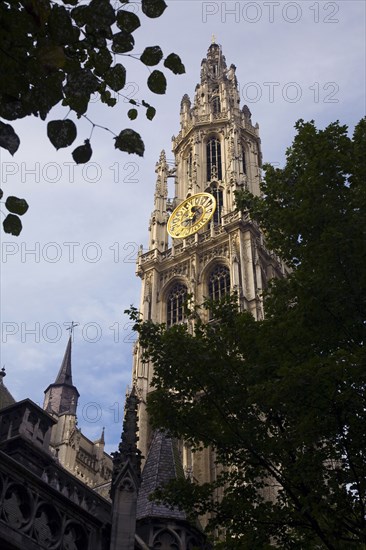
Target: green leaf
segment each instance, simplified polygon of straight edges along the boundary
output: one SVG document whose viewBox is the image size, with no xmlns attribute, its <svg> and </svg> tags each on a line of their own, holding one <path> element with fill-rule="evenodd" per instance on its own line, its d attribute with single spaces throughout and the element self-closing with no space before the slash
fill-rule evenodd
<svg viewBox="0 0 366 550">
<path fill-rule="evenodd" d="M 148 66 L 152 66 L 156 65 L 160 62 L 163 57 L 163 53 L 160 47 L 158 46 L 154 46 L 152 47 L 147 47 L 144 51 L 140 57 L 141 62 Z"/>
<path fill-rule="evenodd" d="M 1 188 L 0 191 L 0 201 L 3 196 L 3 192 Z"/>
<path fill-rule="evenodd" d="M 124 53 L 128 52 L 132 50 L 134 46 L 134 39 L 131 34 L 124 31 L 120 31 L 120 32 L 113 35 L 112 46 L 112 51 L 115 53 Z"/>
<path fill-rule="evenodd" d="M 93 73 L 88 69 L 82 69 L 77 72 L 68 75 L 67 79 L 67 83 L 64 89 L 67 95 L 80 97 L 84 97 L 89 95 L 97 90 L 99 85 L 99 81 Z"/>
<path fill-rule="evenodd" d="M 130 104 L 137 105 L 137 104 L 136 100 L 132 99 L 130 99 L 129 102 Z"/>
<path fill-rule="evenodd" d="M 21 221 L 19 217 L 13 214 L 8 214 L 3 223 L 4 232 L 7 233 L 11 234 L 15 236 L 18 236 L 22 230 L 22 225 Z"/>
<path fill-rule="evenodd" d="M 9 196 L 6 201 L 5 204 L 6 207 L 9 211 L 10 212 L 15 214 L 22 215 L 26 213 L 29 207 L 28 204 L 25 199 L 20 199 L 14 196 Z"/>
<path fill-rule="evenodd" d="M 148 79 L 147 84 L 149 88 L 153 93 L 160 94 L 165 94 L 167 86 L 167 82 L 165 76 L 161 71 L 155 70 L 151 73 L 151 74 Z"/>
<path fill-rule="evenodd" d="M 19 149 L 20 140 L 18 136 L 15 132 L 12 126 L 4 123 L 0 121 L 0 147 L 7 149 L 12 156 Z"/>
<path fill-rule="evenodd" d="M 42 67 L 46 72 L 50 71 L 54 71 L 57 69 L 61 69 L 64 67 L 66 59 L 64 50 L 62 46 L 58 45 L 50 44 L 46 44 L 37 50 L 37 59 Z"/>
<path fill-rule="evenodd" d="M 105 90 L 107 91 L 102 91 L 100 94 L 101 101 L 111 107 L 114 107 L 117 101 L 117 99 L 112 97 L 110 92 L 108 91 L 110 90 Z"/>
<path fill-rule="evenodd" d="M 136 119 L 138 115 L 138 111 L 135 109 L 130 109 L 127 114 L 130 119 L 131 120 L 132 120 Z"/>
<path fill-rule="evenodd" d="M 100 49 L 98 53 L 93 52 L 93 56 L 92 54 L 91 57 L 95 70 L 94 72 L 99 76 L 103 76 L 110 66 L 113 60 L 112 56 L 107 47 Z"/>
<path fill-rule="evenodd" d="M 177 54 L 173 53 L 172 53 L 165 59 L 164 64 L 164 66 L 171 70 L 174 74 L 184 74 L 185 72 L 185 68 L 180 58 Z"/>
<path fill-rule="evenodd" d="M 100 85 L 96 76 L 88 69 L 82 69 L 67 75 L 67 83 L 64 87 L 64 91 L 66 95 L 63 101 L 63 105 L 68 105 L 80 116 L 86 112 L 88 108 L 91 93 L 97 91 Z"/>
<path fill-rule="evenodd" d="M 117 24 L 118 28 L 128 33 L 134 32 L 141 24 L 139 19 L 137 15 L 133 12 L 124 10 L 120 10 L 117 14 Z"/>
<path fill-rule="evenodd" d="M 63 75 L 60 71 L 56 73 L 52 73 L 46 76 L 42 80 L 42 84 L 36 87 L 32 88 L 27 96 L 27 101 L 37 106 L 40 118 L 44 121 L 52 107 L 61 101 L 63 97 Z"/>
<path fill-rule="evenodd" d="M 87 163 L 90 159 L 92 155 L 92 151 L 89 140 L 85 140 L 84 145 L 82 145 L 78 147 L 72 152 L 72 156 L 74 160 L 77 164 Z"/>
<path fill-rule="evenodd" d="M 117 91 L 121 90 L 125 86 L 126 78 L 126 70 L 124 66 L 120 64 L 116 64 L 107 71 L 105 75 L 105 80 L 107 84 L 112 90 Z"/>
<path fill-rule="evenodd" d="M 142 0 L 141 4 L 142 10 L 142 11 L 147 17 L 152 18 L 156 18 L 161 16 L 165 10 L 167 6 L 164 0 Z"/>
<path fill-rule="evenodd" d="M 71 16 L 79 27 L 81 27 L 85 26 L 88 20 L 89 12 L 89 6 L 85 5 L 81 5 L 74 8 L 71 12 Z"/>
<path fill-rule="evenodd" d="M 124 129 L 115 139 L 115 148 L 130 154 L 133 153 L 143 157 L 145 148 L 141 137 L 138 133 L 131 129 Z"/>
<path fill-rule="evenodd" d="M 146 118 L 147 116 L 148 120 L 152 120 L 155 117 L 156 111 L 155 107 L 149 106 L 146 111 Z"/>
<path fill-rule="evenodd" d="M 92 0 L 89 4 L 89 8 L 87 24 L 95 29 L 107 29 L 115 22 L 116 18 L 115 10 L 111 4 L 109 0 Z"/>
<path fill-rule="evenodd" d="M 61 148 L 67 147 L 73 143 L 76 138 L 77 134 L 77 130 L 76 126 L 72 120 L 68 119 L 64 120 L 60 120 L 50 121 L 47 126 L 47 134 L 49 139 L 52 144 L 57 150 Z"/>
<path fill-rule="evenodd" d="M 48 20 L 48 25 L 50 34 L 53 42 L 59 45 L 65 45 L 74 42 L 76 37 L 74 33 L 72 22 L 69 12 L 62 6 L 57 5 L 53 5 L 51 13 Z"/>
</svg>

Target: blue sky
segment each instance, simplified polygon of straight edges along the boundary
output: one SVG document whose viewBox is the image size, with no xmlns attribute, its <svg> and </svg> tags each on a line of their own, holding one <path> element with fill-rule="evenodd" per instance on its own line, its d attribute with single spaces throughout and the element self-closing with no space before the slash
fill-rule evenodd
<svg viewBox="0 0 366 550">
<path fill-rule="evenodd" d="M 135 273 L 135 260 L 139 246 L 147 247 L 149 218 L 153 205 L 156 162 L 163 148 L 171 160 L 171 136 L 178 133 L 180 100 L 185 92 L 193 97 L 195 86 L 199 80 L 201 59 L 205 57 L 213 33 L 221 45 L 228 64 L 236 64 L 242 102 L 250 107 L 253 122 L 259 122 L 264 160 L 282 165 L 286 148 L 292 143 L 296 119 L 314 120 L 320 128 L 338 119 L 352 130 L 365 112 L 365 5 L 364 1 L 234 2 L 203 2 L 195 0 L 172 0 L 162 18 L 150 21 L 142 15 L 138 3 L 130 6 L 141 18 L 142 26 L 135 34 L 137 53 L 146 47 L 159 44 L 166 55 L 174 51 L 180 55 L 186 67 L 186 75 L 180 76 L 168 75 L 168 87 L 166 96 L 155 96 L 148 91 L 145 82 L 150 72 L 137 61 L 129 58 L 118 60 L 127 66 L 127 96 L 150 101 L 158 110 L 153 122 L 147 121 L 142 111 L 133 123 L 126 116 L 128 105 L 122 98 L 114 109 L 101 105 L 96 98 L 87 114 L 94 122 L 117 132 L 128 126 L 141 133 L 146 147 L 144 159 L 116 151 L 111 133 L 95 128 L 91 142 L 93 154 L 90 165 L 73 165 L 70 149 L 56 151 L 48 141 L 45 124 L 35 118 L 15 122 L 14 126 L 21 137 L 21 146 L 13 158 L 5 149 L 0 151 L 2 186 L 5 193 L 26 198 L 31 207 L 23 219 L 23 231 L 18 238 L 1 234 L 1 363 L 7 370 L 6 385 L 17 399 L 28 397 L 41 404 L 44 390 L 57 374 L 68 339 L 65 323 L 78 322 L 74 337 L 73 354 L 74 382 L 81 394 L 78 412 L 79 424 L 88 437 L 96 439 L 105 425 L 107 450 L 116 449 L 120 435 L 125 390 L 131 381 L 133 335 L 130 322 L 123 312 L 131 304 L 138 305 L 140 285 Z M 82 119 L 78 124 L 77 146 L 90 136 L 90 124 Z M 63 118 L 67 112 L 56 107 L 47 120 Z"/>
</svg>

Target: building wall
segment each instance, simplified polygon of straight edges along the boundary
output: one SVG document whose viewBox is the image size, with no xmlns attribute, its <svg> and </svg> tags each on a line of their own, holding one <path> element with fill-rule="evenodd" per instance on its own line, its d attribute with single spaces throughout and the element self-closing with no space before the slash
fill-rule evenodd
<svg viewBox="0 0 366 550">
<path fill-rule="evenodd" d="M 94 442 L 90 440 L 77 428 L 75 415 L 65 414 L 60 416 L 52 415 L 58 421 L 53 428 L 50 443 L 52 451 L 64 468 L 74 475 L 91 488 L 98 488 L 98 493 L 109 499 L 110 482 L 112 475 L 112 458 L 108 454 L 104 452 L 104 437 Z"/>
</svg>

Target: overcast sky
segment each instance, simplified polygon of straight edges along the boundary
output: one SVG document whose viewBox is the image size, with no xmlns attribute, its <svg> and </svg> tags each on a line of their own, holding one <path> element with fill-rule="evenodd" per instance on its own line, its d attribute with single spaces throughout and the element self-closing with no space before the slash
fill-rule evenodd
<svg viewBox="0 0 366 550">
<path fill-rule="evenodd" d="M 73 165 L 70 148 L 56 152 L 47 139 L 45 123 L 33 118 L 13 123 L 22 140 L 20 148 L 14 157 L 1 148 L 2 187 L 5 195 L 12 194 L 25 198 L 31 207 L 23 219 L 23 231 L 18 238 L 2 234 L 1 281 L 1 366 L 5 365 L 7 373 L 5 383 L 16 399 L 30 398 L 42 405 L 44 390 L 56 377 L 69 336 L 64 325 L 72 321 L 80 323 L 75 330 L 72 361 L 74 382 L 80 393 L 78 416 L 83 432 L 92 439 L 99 437 L 102 427 L 106 427 L 107 451 L 115 450 L 120 437 L 124 395 L 131 380 L 133 334 L 129 320 L 123 313 L 130 304 L 139 305 L 140 282 L 135 275 L 135 261 L 139 245 L 147 247 L 149 218 L 153 205 L 156 162 L 163 148 L 171 160 L 171 137 L 179 132 L 179 111 L 181 98 L 185 92 L 192 98 L 199 78 L 201 61 L 206 55 L 213 33 L 229 64 L 236 64 L 242 102 L 252 110 L 252 120 L 259 123 L 264 161 L 283 165 L 285 151 L 292 141 L 296 119 L 314 120 L 320 129 L 338 119 L 352 130 L 365 113 L 365 1 L 233 2 L 211 2 L 172 0 L 162 18 L 151 21 L 142 15 L 138 3 L 130 6 L 141 18 L 142 26 L 135 34 L 137 53 L 145 47 L 160 44 L 165 55 L 174 52 L 180 55 L 186 67 L 186 75 L 180 76 L 168 75 L 168 87 L 166 96 L 157 96 L 148 92 L 145 84 L 149 71 L 137 61 L 128 59 L 126 95 L 145 100 L 157 107 L 157 115 L 152 122 L 147 121 L 142 110 L 136 121 L 130 122 L 126 115 L 128 104 L 121 100 L 113 110 L 95 101 L 87 113 L 91 120 L 116 132 L 130 126 L 142 134 L 146 147 L 144 158 L 115 151 L 112 134 L 96 128 L 92 137 L 93 156 L 90 165 Z M 90 136 L 90 124 L 84 120 L 78 122 L 77 146 Z M 67 111 L 59 108 L 50 113 L 48 120 L 63 118 Z"/>
</svg>

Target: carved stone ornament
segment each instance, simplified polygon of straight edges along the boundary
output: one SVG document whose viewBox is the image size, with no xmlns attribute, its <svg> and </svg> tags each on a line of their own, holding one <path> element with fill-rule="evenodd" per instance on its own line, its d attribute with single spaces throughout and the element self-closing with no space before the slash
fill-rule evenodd
<svg viewBox="0 0 366 550">
<path fill-rule="evenodd" d="M 216 247 L 206 252 L 199 257 L 202 265 L 203 266 L 207 265 L 210 261 L 216 258 L 221 257 L 229 258 L 229 247 L 227 242 L 226 244 Z"/>
<path fill-rule="evenodd" d="M 131 478 L 129 477 L 125 477 L 121 482 L 119 488 L 120 491 L 132 493 L 135 492 L 135 486 Z"/>
<path fill-rule="evenodd" d="M 237 232 L 236 234 L 232 235 L 231 240 L 231 254 L 233 259 L 237 259 L 239 256 L 239 240 Z"/>
<path fill-rule="evenodd" d="M 188 278 L 189 274 L 189 264 L 186 260 L 186 262 L 178 264 L 178 265 L 173 267 L 166 271 L 161 274 L 160 279 L 161 283 L 164 285 L 171 279 L 177 276 Z"/>
<path fill-rule="evenodd" d="M 152 290 L 152 273 L 147 273 L 145 276 L 145 280 L 144 297 L 144 301 L 149 301 L 151 300 Z"/>
</svg>

